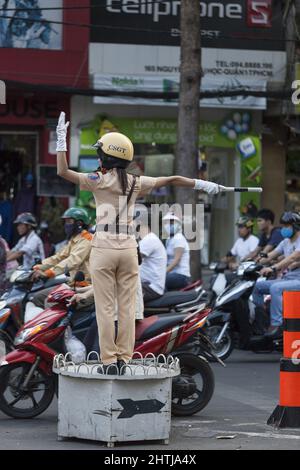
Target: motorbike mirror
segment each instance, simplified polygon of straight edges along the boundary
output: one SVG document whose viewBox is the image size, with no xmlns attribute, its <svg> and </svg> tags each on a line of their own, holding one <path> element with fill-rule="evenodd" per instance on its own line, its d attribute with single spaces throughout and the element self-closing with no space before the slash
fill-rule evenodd
<svg viewBox="0 0 300 470">
<path fill-rule="evenodd" d="M 261 271 L 265 266 L 261 264 L 257 264 L 255 267 L 256 272 L 257 271 Z"/>
<path fill-rule="evenodd" d="M 64 270 L 64 272 L 65 276 L 70 277 L 70 272 L 68 268 L 68 266 L 66 266 Z"/>
<path fill-rule="evenodd" d="M 215 271 L 218 273 L 223 273 L 228 267 L 227 263 L 225 262 L 221 262 L 217 263 L 217 264 L 215 268 Z"/>
</svg>

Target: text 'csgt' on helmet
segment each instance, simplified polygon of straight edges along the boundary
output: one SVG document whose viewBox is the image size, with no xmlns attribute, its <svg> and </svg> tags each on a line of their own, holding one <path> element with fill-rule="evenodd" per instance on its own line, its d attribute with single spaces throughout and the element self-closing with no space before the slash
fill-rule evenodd
<svg viewBox="0 0 300 470">
<path fill-rule="evenodd" d="M 93 147 L 97 149 L 101 148 L 102 152 L 103 152 L 107 155 L 124 160 L 131 161 L 133 160 L 134 152 L 133 144 L 129 138 L 123 134 L 116 132 L 109 132 L 101 137 Z"/>
</svg>

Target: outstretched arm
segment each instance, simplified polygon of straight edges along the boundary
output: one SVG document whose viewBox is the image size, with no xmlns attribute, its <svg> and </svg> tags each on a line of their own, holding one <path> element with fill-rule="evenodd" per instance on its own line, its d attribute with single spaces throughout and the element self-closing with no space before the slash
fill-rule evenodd
<svg viewBox="0 0 300 470">
<path fill-rule="evenodd" d="M 65 123 L 65 113 L 61 112 L 56 130 L 57 134 L 57 145 L 56 149 L 57 153 L 57 174 L 63 178 L 75 184 L 79 184 L 79 174 L 76 172 L 69 169 L 66 156 L 67 146 L 66 140 L 67 134 L 67 130 L 69 126 L 69 122 Z"/>
<path fill-rule="evenodd" d="M 219 185 L 215 183 L 203 180 L 197 179 L 192 179 L 176 175 L 175 176 L 165 177 L 160 177 L 156 178 L 155 188 L 159 188 L 163 186 L 168 186 L 168 185 L 192 188 L 196 190 L 201 190 L 206 192 L 209 194 L 215 194 L 219 193 L 220 189 Z"/>
</svg>

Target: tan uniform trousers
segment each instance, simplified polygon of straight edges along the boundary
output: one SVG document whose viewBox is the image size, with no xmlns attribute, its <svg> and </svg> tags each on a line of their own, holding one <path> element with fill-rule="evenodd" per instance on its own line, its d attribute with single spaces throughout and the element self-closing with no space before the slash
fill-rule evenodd
<svg viewBox="0 0 300 470">
<path fill-rule="evenodd" d="M 109 364 L 121 359 L 127 362 L 131 359 L 134 350 L 135 336 L 135 314 L 138 274 L 138 260 L 136 248 L 116 249 L 107 249 L 92 247 L 90 259 L 90 267 L 95 301 L 97 322 L 99 333 L 101 357 L 103 364 Z M 115 338 L 115 295 L 117 295 L 118 309 L 118 331 L 117 338 Z"/>
</svg>

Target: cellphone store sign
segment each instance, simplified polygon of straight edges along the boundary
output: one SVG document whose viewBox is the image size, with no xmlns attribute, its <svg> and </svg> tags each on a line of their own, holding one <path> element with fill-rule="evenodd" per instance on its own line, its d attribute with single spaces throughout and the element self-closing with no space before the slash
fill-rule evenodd
<svg viewBox="0 0 300 470">
<path fill-rule="evenodd" d="M 132 0 L 106 0 L 106 10 L 111 13 L 137 14 L 144 15 L 151 15 L 153 22 L 159 22 L 162 16 L 178 16 L 180 8 L 180 1 L 156 1 L 148 3 L 147 0 L 142 0 L 133 2 Z M 200 2 L 200 17 L 212 17 L 216 15 L 220 18 L 241 19 L 242 17 L 242 6 L 238 3 L 230 3 L 225 5 L 220 2 L 210 2 L 208 3 Z"/>
<path fill-rule="evenodd" d="M 261 0 L 219 1 L 201 0 L 200 7 L 202 47 L 220 47 L 220 40 L 222 40 L 222 48 L 248 49 L 257 50 L 265 48 L 269 50 L 284 50 L 281 3 L 270 0 Z M 180 0 L 98 0 L 97 8 L 93 9 L 92 24 L 97 27 L 91 28 L 91 43 L 101 42 L 106 43 L 167 45 L 180 46 Z"/>
</svg>

